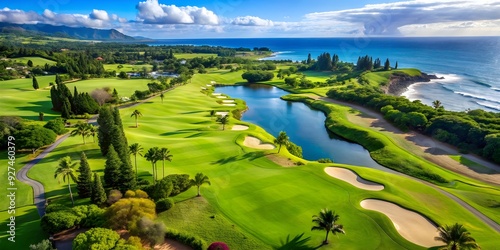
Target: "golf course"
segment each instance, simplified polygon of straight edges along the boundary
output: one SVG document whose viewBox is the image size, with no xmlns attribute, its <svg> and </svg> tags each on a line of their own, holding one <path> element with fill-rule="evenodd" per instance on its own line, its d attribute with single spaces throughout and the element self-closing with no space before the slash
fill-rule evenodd
<svg viewBox="0 0 500 250">
<path fill-rule="evenodd" d="M 231 85 L 242 83 L 241 73 L 211 68 L 207 74 L 195 74 L 189 83 L 164 92 L 164 97 L 156 96 L 132 106 L 119 109 L 128 144 L 139 143 L 145 151 L 153 147 L 167 147 L 173 156 L 172 161 L 165 164 L 165 174 L 188 174 L 192 177 L 201 172 L 210 178 L 211 185 L 201 185 L 201 197 L 196 197 L 196 186 L 174 197 L 174 208 L 159 214 L 157 220 L 163 221 L 167 228 L 195 235 L 208 243 L 223 241 L 232 249 L 276 249 L 287 239 L 304 233 L 304 237 L 310 237 L 309 245 L 323 249 L 433 249 L 444 244 L 433 239 L 438 235 L 437 228 L 442 225 L 463 224 L 483 249 L 495 249 L 498 245 L 499 232 L 443 192 L 456 196 L 498 224 L 500 220 L 499 208 L 500 186 L 461 175 L 428 160 L 402 146 L 405 142 L 386 132 L 371 128 L 369 124 L 352 122 L 364 114 L 354 109 L 324 100 L 326 88 L 296 91 L 285 99 L 303 102 L 326 113 L 328 128 L 330 120 L 343 126 L 344 130 L 330 129 L 344 139 L 363 145 L 377 163 L 384 165 L 383 157 L 397 155 L 406 162 L 417 163 L 445 178 L 448 182 L 437 185 L 402 174 L 359 166 L 336 163 L 321 163 L 296 157 L 275 142 L 275 135 L 255 124 L 236 119 L 234 115 L 247 109 L 246 101 L 215 92 L 211 82 L 221 85 Z M 76 163 L 83 151 L 93 172 L 103 175 L 106 158 L 101 155 L 98 143 L 89 137 L 85 145 L 79 135 L 65 140 L 28 172 L 28 177 L 43 184 L 46 198 L 52 203 L 71 206 L 67 185 L 54 179 L 54 172 L 60 158 L 68 156 Z M 0 87 L 5 100 L 0 102 L 1 115 L 19 116 L 26 119 L 37 120 L 39 112 L 44 112 L 46 121 L 60 116 L 51 109 L 49 82 L 53 81 L 53 76 L 38 77 L 41 88 L 33 91 L 30 79 L 20 79 L 1 82 Z M 49 236 L 41 230 L 31 189 L 28 185 L 17 182 L 17 245 L 26 247 Z M 90 92 L 97 88 L 117 89 L 119 96 L 129 97 L 137 90 L 147 90 L 150 79 L 99 79 L 74 81 L 66 84 L 71 91 L 75 85 L 80 92 Z M 312 217 L 327 207 L 340 216 L 336 223 L 343 225 L 344 234 L 329 235 L 329 244 L 321 246 L 325 236 L 325 231 L 311 231 Z M 137 157 L 138 178 L 153 181 L 151 163 L 143 157 Z M 355 133 L 362 131 L 382 144 L 384 149 L 372 152 Z M 31 154 L 17 153 L 16 170 L 34 158 Z M 221 124 L 211 111 L 229 116 L 228 124 Z M 287 89 L 282 80 L 276 79 L 263 83 Z M 10 215 L 3 207 L 0 213 L 0 222 L 6 224 Z M 310 75 L 317 80 L 326 80 L 329 76 L 320 74 Z M 142 115 L 137 121 L 130 115 L 137 109 Z M 7 235 L 1 234 L 0 245 L 8 244 Z M 88 199 L 77 199 L 76 204 L 89 204 Z M 0 164 L 7 165 L 7 157 L 2 157 Z M 7 176 L 6 168 L 1 168 L 1 176 Z M 1 197 L 6 197 L 6 190 L 0 190 Z M 71 186 L 76 194 L 76 184 Z"/>
</svg>

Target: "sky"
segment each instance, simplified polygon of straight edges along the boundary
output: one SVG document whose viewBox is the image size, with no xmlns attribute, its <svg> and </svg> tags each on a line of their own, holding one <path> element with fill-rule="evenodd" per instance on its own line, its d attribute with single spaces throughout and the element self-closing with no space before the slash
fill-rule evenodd
<svg viewBox="0 0 500 250">
<path fill-rule="evenodd" d="M 123 0 L 119 1 L 95 0 L 26 0 L 22 1 L 0 0 L 0 22 L 23 23 L 38 23 L 117 30 L 131 36 L 143 36 L 156 39 L 205 38 L 260 37 L 329 37 L 394 36 L 500 36 L 500 0 L 412 0 L 402 1 L 380 0 L 360 0 L 356 1 L 336 0 L 219 0 L 212 1 L 194 0 Z"/>
</svg>

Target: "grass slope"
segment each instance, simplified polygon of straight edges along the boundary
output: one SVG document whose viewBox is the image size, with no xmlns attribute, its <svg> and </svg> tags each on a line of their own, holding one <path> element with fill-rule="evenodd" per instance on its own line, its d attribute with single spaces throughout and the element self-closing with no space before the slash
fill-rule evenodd
<svg viewBox="0 0 500 250">
<path fill-rule="evenodd" d="M 54 65 L 57 63 L 54 61 L 39 57 L 20 57 L 16 58 L 14 58 L 10 59 L 13 60 L 27 64 L 30 59 L 32 61 L 34 66 L 39 66 L 43 67 L 46 64 L 50 65 Z"/>
</svg>

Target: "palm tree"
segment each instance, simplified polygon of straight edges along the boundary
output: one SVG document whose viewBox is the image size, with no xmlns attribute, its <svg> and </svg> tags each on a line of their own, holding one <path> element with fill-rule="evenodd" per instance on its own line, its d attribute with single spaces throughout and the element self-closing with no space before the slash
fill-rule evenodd
<svg viewBox="0 0 500 250">
<path fill-rule="evenodd" d="M 313 220 L 311 221 L 317 224 L 310 229 L 313 230 L 325 230 L 326 232 L 326 237 L 323 243 L 324 244 L 328 244 L 328 238 L 330 231 L 334 234 L 340 233 L 345 234 L 345 231 L 343 230 L 343 226 L 339 224 L 336 224 L 337 220 L 339 220 L 339 215 L 329 209 L 325 208 L 320 211 L 319 215 L 313 215 Z"/>
<path fill-rule="evenodd" d="M 63 182 L 66 182 L 66 178 L 68 182 L 68 187 L 70 195 L 71 200 L 74 207 L 74 202 L 70 184 L 70 180 L 72 180 L 76 183 L 76 178 L 75 174 L 76 170 L 75 167 L 77 164 L 76 162 L 74 163 L 71 162 L 71 158 L 68 156 L 66 156 L 59 161 L 59 163 L 58 167 L 55 172 L 54 178 L 59 178 L 59 183 L 61 178 L 62 178 Z"/>
<path fill-rule="evenodd" d="M 443 249 L 455 250 L 464 249 L 480 249 L 479 245 L 476 242 L 474 238 L 470 236 L 470 232 L 461 224 L 456 223 L 451 226 L 447 225 L 438 228 L 439 236 L 434 239 L 444 242 L 447 245 Z"/>
<path fill-rule="evenodd" d="M 191 180 L 191 184 L 197 186 L 198 192 L 197 196 L 199 197 L 201 196 L 200 191 L 201 184 L 202 185 L 206 183 L 210 185 L 211 185 L 209 178 L 201 173 L 197 173 L 194 179 Z"/>
<path fill-rule="evenodd" d="M 81 135 L 83 139 L 83 144 L 86 144 L 85 137 L 87 137 L 90 135 L 89 124 L 81 122 L 78 122 L 76 125 L 75 129 L 72 131 L 71 131 L 70 135 L 73 136 Z"/>
<path fill-rule="evenodd" d="M 94 144 L 95 142 L 95 137 L 97 133 L 98 129 L 97 131 L 97 126 L 95 126 L 91 124 L 89 124 L 89 135 L 92 136 Z"/>
<path fill-rule="evenodd" d="M 225 130 L 225 125 L 228 124 L 229 120 L 229 116 L 227 115 L 223 116 L 222 116 L 217 119 L 217 122 L 220 122 L 223 126 L 223 130 Z"/>
<path fill-rule="evenodd" d="M 293 239 L 290 239 L 290 235 L 288 235 L 285 241 L 281 240 L 280 241 L 281 245 L 278 247 L 273 249 L 278 250 L 287 250 L 291 249 L 298 250 L 314 250 L 317 248 L 306 245 L 310 241 L 310 237 L 307 237 L 303 238 L 304 234 L 303 232 L 302 234 L 294 236 Z"/>
<path fill-rule="evenodd" d="M 136 172 L 136 180 L 138 176 L 137 159 L 137 155 L 144 156 L 142 155 L 143 149 L 141 145 L 137 143 L 134 143 L 129 146 L 129 155 L 134 155 L 135 164 Z"/>
<path fill-rule="evenodd" d="M 152 163 L 153 173 L 153 182 L 154 184 L 156 180 L 155 173 L 155 169 L 156 163 L 159 159 L 158 154 L 159 156 L 159 148 L 157 147 L 153 147 L 148 150 L 144 156 L 146 159 L 146 160 L 151 162 Z"/>
<path fill-rule="evenodd" d="M 142 115 L 142 113 L 138 110 L 134 110 L 132 114 L 131 113 L 131 117 L 134 116 L 135 116 L 136 126 L 137 129 L 138 127 L 138 117 L 141 117 Z"/>
<path fill-rule="evenodd" d="M 442 102 L 438 100 L 436 100 L 432 102 L 433 107 L 436 109 L 444 108 L 443 107 Z"/>
<path fill-rule="evenodd" d="M 274 143 L 278 144 L 279 146 L 278 154 L 280 152 L 282 145 L 287 145 L 289 142 L 289 138 L 286 133 L 287 132 L 281 131 L 278 136 L 274 141 Z"/>
<path fill-rule="evenodd" d="M 165 96 L 163 92 L 160 94 L 161 101 L 163 105 L 163 101 Z"/>
<path fill-rule="evenodd" d="M 161 148 L 158 152 L 158 156 L 162 161 L 162 178 L 164 178 L 164 168 L 165 160 L 168 160 L 170 163 L 172 160 L 173 155 L 170 155 L 170 150 L 169 152 L 168 148 Z"/>
</svg>

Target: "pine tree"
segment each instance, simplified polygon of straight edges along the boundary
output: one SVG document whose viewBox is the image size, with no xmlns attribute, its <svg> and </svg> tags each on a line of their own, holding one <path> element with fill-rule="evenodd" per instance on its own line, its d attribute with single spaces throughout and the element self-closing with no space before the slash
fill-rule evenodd
<svg viewBox="0 0 500 250">
<path fill-rule="evenodd" d="M 35 90 L 38 90 L 39 89 L 39 85 L 37 80 L 35 76 L 33 74 L 32 79 L 32 85 Z"/>
<path fill-rule="evenodd" d="M 119 102 L 119 98 L 118 93 L 116 89 L 117 88 L 114 88 L 112 93 L 112 97 L 114 102 L 117 103 Z"/>
<path fill-rule="evenodd" d="M 107 158 L 105 165 L 104 174 L 104 179 L 106 187 L 114 189 L 118 189 L 120 186 L 120 169 L 122 164 L 123 164 L 119 157 L 117 153 L 114 149 L 113 145 L 109 145 L 109 150 L 106 156 Z"/>
<path fill-rule="evenodd" d="M 58 85 L 62 84 L 62 81 L 59 75 L 60 74 L 56 74 L 55 82 L 57 86 Z"/>
<path fill-rule="evenodd" d="M 311 54 L 309 52 L 308 57 L 306 63 L 309 64 L 312 62 Z"/>
<path fill-rule="evenodd" d="M 396 62 L 395 67 L 394 69 L 398 69 L 398 62 Z"/>
<path fill-rule="evenodd" d="M 122 131 L 123 133 L 123 126 L 120 114 L 118 107 L 115 107 L 113 110 L 113 114 L 114 124 L 118 126 L 121 132 Z"/>
<path fill-rule="evenodd" d="M 111 143 L 111 130 L 114 124 L 114 120 L 113 115 L 109 107 L 107 106 L 103 106 L 105 107 L 101 107 L 99 111 L 99 115 L 97 119 L 97 123 L 99 124 L 98 133 L 98 141 L 102 155 L 104 155 L 104 156 L 108 153 L 108 149 Z"/>
<path fill-rule="evenodd" d="M 68 99 L 69 98 L 65 98 L 63 102 L 63 105 L 61 111 L 61 117 L 67 119 L 69 119 L 71 116 L 71 105 Z"/>
<path fill-rule="evenodd" d="M 57 89 L 57 86 L 52 86 L 50 90 L 50 94 L 52 103 L 52 109 L 56 111 L 60 111 L 62 106 L 62 102 L 60 98 L 60 96 Z"/>
<path fill-rule="evenodd" d="M 390 71 L 390 63 L 389 59 L 386 59 L 386 61 L 384 65 L 384 70 L 388 71 L 389 69 Z"/>
<path fill-rule="evenodd" d="M 136 180 L 135 173 L 131 164 L 130 161 L 124 161 L 120 169 L 119 183 L 120 187 L 121 188 L 118 189 L 124 193 L 128 190 L 135 190 L 136 184 Z M 126 157 L 129 158 L 129 156 Z"/>
<path fill-rule="evenodd" d="M 87 158 L 84 152 L 82 152 L 80 160 L 80 165 L 78 170 L 79 174 L 77 181 L 77 186 L 79 197 L 84 198 L 90 197 L 91 190 L 92 180 L 91 170 L 87 160 Z"/>
<path fill-rule="evenodd" d="M 97 173 L 94 173 L 94 179 L 92 183 L 91 194 L 90 201 L 94 204 L 101 206 L 106 202 L 107 198 L 100 178 Z"/>
<path fill-rule="evenodd" d="M 117 125 L 113 125 L 110 131 L 111 146 L 112 144 L 113 146 L 115 151 L 123 162 L 126 162 L 130 163 L 128 152 L 128 146 L 126 142 L 122 132 L 118 126 Z"/>
</svg>

